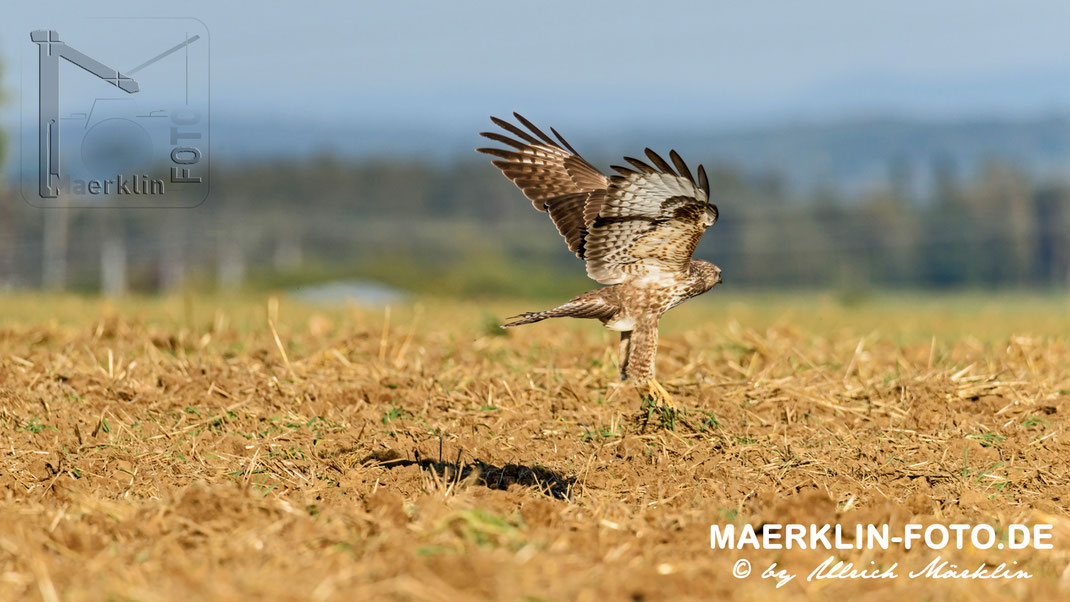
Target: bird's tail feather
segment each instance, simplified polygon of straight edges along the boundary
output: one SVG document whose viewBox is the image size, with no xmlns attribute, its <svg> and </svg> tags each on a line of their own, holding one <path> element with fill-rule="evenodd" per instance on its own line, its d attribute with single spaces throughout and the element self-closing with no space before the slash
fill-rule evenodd
<svg viewBox="0 0 1070 602">
<path fill-rule="evenodd" d="M 508 321 L 502 325 L 502 328 L 508 328 L 537 322 L 554 316 L 546 315 L 553 312 L 552 311 L 532 312 L 524 313 L 507 318 Z"/>
<path fill-rule="evenodd" d="M 508 328 L 537 322 L 549 318 L 567 316 L 569 314 L 561 312 L 563 306 L 554 309 L 537 312 L 528 312 L 507 318 L 508 321 L 501 328 Z"/>
<path fill-rule="evenodd" d="M 537 312 L 529 312 L 510 317 L 502 327 L 508 328 L 541 321 L 548 318 L 565 317 L 588 318 L 605 318 L 613 315 L 617 308 L 606 303 L 602 299 L 581 296 L 553 309 Z"/>
</svg>

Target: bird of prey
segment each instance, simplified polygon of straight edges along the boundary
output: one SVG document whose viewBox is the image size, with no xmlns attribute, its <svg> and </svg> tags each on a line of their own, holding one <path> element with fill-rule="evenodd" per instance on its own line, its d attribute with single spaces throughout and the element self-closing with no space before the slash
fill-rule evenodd
<svg viewBox="0 0 1070 602">
<path fill-rule="evenodd" d="M 527 130 L 493 116 L 491 120 L 506 133 L 484 132 L 480 135 L 508 147 L 476 149 L 495 158 L 492 163 L 530 199 L 535 209 L 548 214 L 572 252 L 585 261 L 588 277 L 606 286 L 584 293 L 553 309 L 514 316 L 505 328 L 561 317 L 599 319 L 607 328 L 621 332 L 619 363 L 621 380 L 633 382 L 641 393 L 646 392 L 658 407 L 675 408 L 671 395 L 654 378 L 659 319 L 667 310 L 720 284 L 721 270 L 711 263 L 691 258 L 701 235 L 718 220 L 718 208 L 709 201 L 710 187 L 704 168 L 699 165 L 696 179 L 676 151 L 669 151 L 672 165 L 648 148 L 644 151 L 651 164 L 629 157 L 623 158 L 632 168 L 613 166 L 617 174 L 607 177 L 589 163 L 552 127 L 553 139 L 516 112 L 515 117 Z"/>
</svg>

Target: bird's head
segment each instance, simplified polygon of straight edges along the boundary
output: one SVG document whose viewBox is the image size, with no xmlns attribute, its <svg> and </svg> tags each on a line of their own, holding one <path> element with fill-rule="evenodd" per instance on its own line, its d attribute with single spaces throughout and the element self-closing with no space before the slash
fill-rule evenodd
<svg viewBox="0 0 1070 602">
<path fill-rule="evenodd" d="M 691 269 L 692 277 L 699 282 L 703 290 L 707 290 L 711 289 L 716 285 L 723 282 L 721 269 L 713 263 L 701 260 L 692 260 L 691 265 Z"/>
</svg>

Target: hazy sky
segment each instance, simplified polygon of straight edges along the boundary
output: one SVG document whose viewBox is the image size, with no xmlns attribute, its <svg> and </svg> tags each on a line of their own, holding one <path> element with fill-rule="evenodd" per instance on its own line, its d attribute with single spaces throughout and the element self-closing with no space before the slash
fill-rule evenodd
<svg viewBox="0 0 1070 602">
<path fill-rule="evenodd" d="M 192 16 L 203 20 L 211 33 L 213 104 L 217 117 L 419 126 L 466 127 L 487 115 L 517 108 L 555 123 L 594 125 L 637 121 L 644 125 L 700 123 L 733 126 L 777 120 L 886 112 L 927 115 L 1022 114 L 1070 109 L 1070 3 L 1063 1 L 981 1 L 869 2 L 854 0 L 771 2 L 440 2 L 289 2 L 281 3 L 186 0 L 167 9 L 146 12 L 141 1 L 99 0 L 92 2 L 5 2 L 0 23 L 0 52 L 8 68 L 3 82 L 9 97 L 17 97 L 19 53 L 33 50 L 28 31 L 53 25 L 58 15 Z M 0 112 L 5 124 L 17 119 L 17 99 Z"/>
</svg>

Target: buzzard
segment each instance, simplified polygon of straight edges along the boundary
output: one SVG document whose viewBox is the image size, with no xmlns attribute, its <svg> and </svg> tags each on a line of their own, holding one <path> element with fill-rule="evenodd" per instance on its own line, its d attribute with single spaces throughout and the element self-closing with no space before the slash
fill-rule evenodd
<svg viewBox="0 0 1070 602">
<path fill-rule="evenodd" d="M 507 121 L 492 116 L 491 121 L 507 133 L 484 132 L 480 135 L 509 148 L 480 148 L 476 151 L 496 157 L 492 162 L 530 199 L 535 209 L 547 213 L 572 251 L 585 262 L 588 276 L 605 287 L 586 292 L 553 309 L 514 316 L 503 326 L 507 328 L 558 317 L 599 319 L 607 328 L 621 332 L 619 364 L 621 379 L 646 390 L 658 406 L 676 407 L 669 394 L 654 378 L 659 318 L 668 310 L 690 298 L 705 293 L 721 281 L 721 270 L 711 263 L 691 258 L 701 236 L 718 218 L 717 206 L 709 202 L 709 183 L 703 166 L 698 166 L 697 181 L 680 156 L 670 150 L 672 165 L 648 148 L 644 151 L 651 164 L 629 157 L 623 158 L 632 168 L 613 166 L 617 174 L 607 177 L 582 158 L 566 140 L 551 127 L 555 140 L 517 113 L 513 115 L 527 131 Z"/>
</svg>

